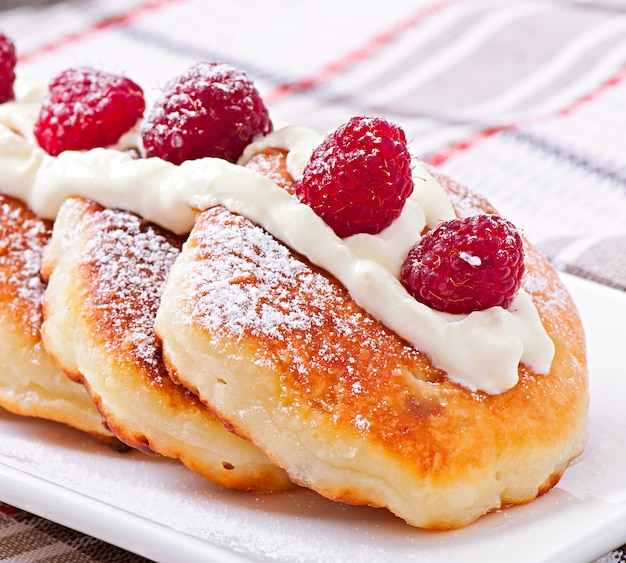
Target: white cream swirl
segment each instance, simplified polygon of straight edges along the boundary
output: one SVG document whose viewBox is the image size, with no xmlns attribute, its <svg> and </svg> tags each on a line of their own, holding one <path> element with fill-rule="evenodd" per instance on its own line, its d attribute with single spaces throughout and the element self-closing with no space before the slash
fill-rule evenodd
<svg viewBox="0 0 626 563">
<path fill-rule="evenodd" d="M 100 148 L 83 152 L 67 151 L 53 158 L 20 133 L 23 125 L 15 115 L 19 104 L 13 103 L 11 109 L 0 110 L 0 191 L 25 201 L 39 216 L 54 219 L 61 204 L 69 196 L 77 195 L 92 199 L 105 206 L 126 209 L 177 233 L 188 233 L 193 226 L 196 210 L 222 205 L 262 226 L 277 238 L 335 276 L 344 284 L 357 303 L 404 339 L 429 355 L 436 366 L 447 371 L 452 379 L 473 390 L 500 393 L 514 386 L 518 380 L 518 363 L 523 361 L 538 373 L 548 373 L 555 349 L 529 297 L 522 290 L 508 310 L 497 307 L 467 315 L 450 315 L 432 310 L 409 296 L 396 277 L 401 262 L 425 225 L 432 226 L 453 215 L 452 207 L 442 189 L 421 165 L 415 166 L 416 188 L 400 219 L 380 235 L 358 235 L 342 240 L 309 208 L 265 177 L 242 166 L 211 158 L 187 161 L 177 166 L 157 158 L 134 159 L 122 151 Z M 288 165 L 295 176 L 299 175 L 320 136 L 308 129 L 287 126 L 248 148 L 243 160 L 264 146 L 283 147 L 290 150 Z"/>
</svg>

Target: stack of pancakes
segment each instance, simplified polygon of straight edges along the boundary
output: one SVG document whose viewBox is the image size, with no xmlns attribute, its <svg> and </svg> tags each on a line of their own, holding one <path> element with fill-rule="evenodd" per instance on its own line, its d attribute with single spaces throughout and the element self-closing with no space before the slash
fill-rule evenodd
<svg viewBox="0 0 626 563">
<path fill-rule="evenodd" d="M 297 485 L 308 487 L 333 500 L 388 508 L 412 525 L 427 528 L 455 528 L 504 505 L 526 502 L 554 486 L 570 461 L 583 450 L 588 399 L 584 335 L 576 309 L 556 273 L 529 244 L 526 249 L 528 273 L 523 281 L 557 350 L 549 376 L 535 374 L 525 364 L 519 367 L 520 382 L 512 389 L 497 395 L 474 392 L 449 380 L 429 359 L 359 307 L 337 280 L 248 220 L 218 205 L 200 213 L 189 237 L 175 235 L 127 211 L 107 208 L 85 198 L 71 197 L 64 202 L 54 224 L 40 219 L 16 200 L 2 196 L 0 224 L 2 231 L 0 329 L 5 333 L 0 399 L 2 406 L 20 414 L 44 417 L 74 426 L 104 441 L 178 459 L 219 486 L 263 492 L 281 491 Z M 247 165 L 289 190 L 294 181 L 286 170 L 284 152 L 270 149 L 256 155 Z M 495 211 L 487 202 L 441 174 L 436 175 L 459 215 Z"/>
<path fill-rule="evenodd" d="M 70 197 L 63 205 L 55 221 L 52 237 L 45 253 L 42 274 L 48 281 L 44 303 L 43 341 L 47 350 L 71 380 L 82 383 L 101 414 L 106 426 L 123 442 L 142 451 L 178 458 L 189 467 L 214 482 L 225 487 L 266 492 L 282 490 L 293 486 L 286 474 L 256 448 L 227 430 L 204 404 L 186 388 L 173 382 L 164 366 L 153 328 L 161 292 L 172 264 L 180 252 L 183 239 L 128 212 L 104 208 L 93 201 Z"/>
<path fill-rule="evenodd" d="M 113 433 L 102 424 L 100 415 L 83 386 L 71 381 L 48 355 L 41 342 L 42 304 L 45 286 L 40 274 L 43 254 L 51 235 L 52 223 L 37 216 L 21 202 L 13 198 L 0 195 L 0 328 L 1 336 L 0 405 L 16 414 L 40 417 L 71 425 L 116 448 L 125 449 Z"/>
<path fill-rule="evenodd" d="M 94 202 L 75 198 L 68 199 L 54 224 L 38 217 L 18 200 L 0 194 L 0 226 L 2 250 L 0 257 L 0 324 L 3 368 L 0 372 L 0 406 L 17 414 L 38 417 L 68 424 L 121 451 L 132 448 L 175 458 L 220 486 L 263 492 L 280 491 L 294 486 L 285 473 L 255 447 L 228 431 L 197 397 L 168 377 L 152 327 L 162 288 L 173 260 L 179 254 L 183 239 L 123 211 L 106 210 Z"/>
</svg>

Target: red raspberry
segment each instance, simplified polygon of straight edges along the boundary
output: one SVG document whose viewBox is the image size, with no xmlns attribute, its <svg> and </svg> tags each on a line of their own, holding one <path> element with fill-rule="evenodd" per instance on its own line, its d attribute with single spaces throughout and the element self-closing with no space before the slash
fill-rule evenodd
<svg viewBox="0 0 626 563">
<path fill-rule="evenodd" d="M 190 67 L 183 75 L 172 80 L 165 86 L 163 98 L 154 105 L 142 128 L 142 138 L 147 157 L 156 156 L 176 164 L 189 160 L 205 157 L 219 157 L 235 163 L 247 145 L 257 136 L 269 133 L 273 128 L 268 111 L 252 81 L 242 72 L 227 64 L 200 62 Z"/>
<path fill-rule="evenodd" d="M 96 147 L 105 147 L 115 144 L 125 132 L 131 129 L 143 114 L 145 105 L 142 89 L 129 78 L 85 67 L 67 69 L 54 78 L 50 83 L 34 131 L 35 136 L 40 146 L 54 156 L 65 150 L 86 150 Z"/>
<path fill-rule="evenodd" d="M 404 131 L 400 127 L 381 118 L 354 117 L 325 139 L 314 151 L 310 160 L 296 186 L 296 193 L 300 200 L 307 204 L 342 238 L 358 233 L 377 234 L 391 224 L 400 214 L 404 204 L 414 188 L 411 171 L 411 160 Z"/>
<path fill-rule="evenodd" d="M 401 271 L 401 280 L 407 291 L 419 301 L 435 309 L 450 313 L 467 313 L 495 306 L 508 307 L 519 290 L 524 270 L 524 250 L 521 236 L 515 227 L 508 221 L 497 215 L 484 214 L 444 222 L 424 236 L 409 252 Z"/>
<path fill-rule="evenodd" d="M 4 34 L 0 32 L 0 104 L 15 98 L 13 88 L 15 77 L 16 55 L 14 44 L 11 39 Z"/>
</svg>

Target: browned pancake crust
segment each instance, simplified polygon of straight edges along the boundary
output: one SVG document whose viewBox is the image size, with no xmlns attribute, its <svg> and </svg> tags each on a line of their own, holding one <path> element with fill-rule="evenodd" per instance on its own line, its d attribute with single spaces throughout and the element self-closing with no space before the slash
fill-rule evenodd
<svg viewBox="0 0 626 563">
<path fill-rule="evenodd" d="M 527 274 L 523 284 L 536 304 L 545 327 L 557 347 L 550 375 L 537 375 L 521 365 L 519 385 L 497 396 L 471 391 L 452 382 L 423 355 L 357 306 L 339 283 L 244 218 L 219 207 L 202 212 L 171 275 L 156 325 L 169 363 L 184 383 L 197 391 L 228 425 L 260 446 L 298 482 L 338 501 L 387 507 L 413 525 L 430 528 L 451 528 L 467 524 L 489 510 L 511 503 L 525 503 L 555 484 L 571 459 L 582 451 L 588 402 L 585 341 L 577 310 L 557 275 L 537 251 L 527 245 Z M 443 176 L 437 175 L 461 215 L 494 210 L 488 203 Z M 171 318 L 176 309 L 182 322 Z"/>
<path fill-rule="evenodd" d="M 50 221 L 39 218 L 22 203 L 13 198 L 0 194 L 0 282 L 0 300 L 3 306 L 4 315 L 25 333 L 33 337 L 33 342 L 37 341 L 41 324 L 41 300 L 46 285 L 40 276 L 41 258 L 43 250 L 49 239 L 52 225 Z"/>
<path fill-rule="evenodd" d="M 65 203 L 57 218 L 53 240 L 44 271 L 50 279 L 44 305 L 44 343 L 51 354 L 71 377 L 85 385 L 110 427 L 122 441 L 145 452 L 179 458 L 189 467 L 221 486 L 266 492 L 293 487 L 285 473 L 274 465 L 256 448 L 227 431 L 196 396 L 170 378 L 162 361 L 160 348 L 156 342 L 153 326 L 161 291 L 171 265 L 179 252 L 184 239 L 143 220 L 132 213 L 104 208 L 92 201 L 73 197 Z M 66 237 L 75 238 L 70 246 L 62 249 L 54 245 Z"/>
<path fill-rule="evenodd" d="M 68 380 L 44 351 L 41 342 L 40 330 L 42 321 L 41 304 L 45 288 L 40 272 L 43 251 L 49 240 L 52 226 L 51 222 L 38 217 L 21 202 L 5 195 L 0 195 L 0 333 L 1 337 L 0 350 L 0 405 L 16 414 L 39 417 L 63 423 L 84 431 L 117 449 L 123 447 L 104 426 L 100 416 L 83 388 Z"/>
<path fill-rule="evenodd" d="M 287 170 L 286 161 L 287 151 L 279 148 L 269 147 L 262 152 L 255 154 L 247 161 L 245 167 L 255 171 L 271 180 L 280 187 L 293 194 L 295 191 L 295 182 Z"/>
</svg>

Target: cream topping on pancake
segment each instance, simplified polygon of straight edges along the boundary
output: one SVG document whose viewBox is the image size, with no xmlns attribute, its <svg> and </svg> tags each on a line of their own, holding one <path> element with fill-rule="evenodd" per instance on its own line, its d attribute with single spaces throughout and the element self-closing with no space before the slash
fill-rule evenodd
<svg viewBox="0 0 626 563">
<path fill-rule="evenodd" d="M 245 167 L 214 158 L 193 159 L 178 166 L 157 158 L 135 158 L 119 150 L 99 148 L 83 152 L 66 151 L 53 158 L 32 142 L 27 123 L 34 110 L 31 103 L 12 102 L 0 107 L 0 190 L 23 200 L 40 216 L 53 219 L 63 201 L 72 194 L 90 198 L 107 207 L 127 209 L 178 234 L 189 232 L 194 224 L 196 210 L 222 205 L 260 225 L 278 239 L 333 275 L 343 283 L 358 304 L 401 337 L 430 356 L 435 366 L 445 370 L 452 379 L 473 390 L 500 393 L 514 386 L 518 380 L 518 367 L 520 360 L 538 373 L 549 374 L 554 347 L 529 296 L 522 290 L 507 310 L 497 307 L 465 315 L 452 315 L 432 310 L 410 297 L 396 277 L 401 262 L 425 225 L 432 226 L 455 215 L 443 190 L 419 163 L 415 164 L 416 189 L 400 219 L 380 235 L 362 235 L 341 239 L 307 206 L 265 177 Z M 295 178 L 300 174 L 313 148 L 321 140 L 317 133 L 302 127 L 287 127 L 277 131 L 249 149 L 243 159 L 266 146 L 289 149 L 288 167 Z"/>
</svg>

